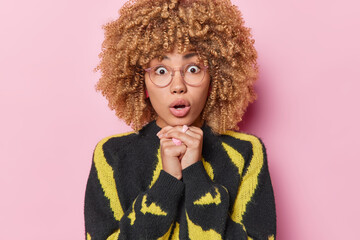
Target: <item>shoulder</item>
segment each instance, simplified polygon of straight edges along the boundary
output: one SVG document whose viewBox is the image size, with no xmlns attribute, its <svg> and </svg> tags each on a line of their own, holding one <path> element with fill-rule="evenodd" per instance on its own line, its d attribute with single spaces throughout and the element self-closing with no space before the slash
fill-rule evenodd
<svg viewBox="0 0 360 240">
<path fill-rule="evenodd" d="M 130 141 L 136 137 L 136 132 L 132 131 L 128 132 L 119 134 L 116 134 L 102 138 L 96 145 L 95 150 L 96 151 L 104 150 L 104 148 L 108 149 L 113 147 L 117 145 L 122 142 L 122 143 L 126 143 Z"/>
<path fill-rule="evenodd" d="M 255 155 L 262 156 L 266 154 L 266 151 L 265 146 L 261 138 L 253 134 L 228 130 L 224 133 L 220 135 L 220 138 L 224 146 L 224 144 L 230 146 L 245 155 Z"/>
<path fill-rule="evenodd" d="M 112 157 L 121 154 L 122 151 L 126 149 L 133 144 L 136 139 L 138 135 L 136 132 L 132 131 L 130 132 L 123 133 L 119 134 L 115 134 L 107 137 L 102 138 L 96 145 L 94 151 L 94 160 L 99 159 L 107 159 L 107 162 L 111 161 Z"/>
<path fill-rule="evenodd" d="M 219 136 L 221 136 L 221 138 L 225 138 L 232 139 L 232 141 L 243 141 L 251 143 L 254 146 L 260 145 L 264 145 L 264 144 L 261 138 L 253 134 L 246 133 L 242 132 L 238 132 L 230 130 L 229 130 Z"/>
</svg>

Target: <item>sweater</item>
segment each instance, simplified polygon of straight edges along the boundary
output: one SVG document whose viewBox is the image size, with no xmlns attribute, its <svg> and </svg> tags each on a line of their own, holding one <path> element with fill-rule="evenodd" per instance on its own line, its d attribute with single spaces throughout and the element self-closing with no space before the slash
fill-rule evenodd
<svg viewBox="0 0 360 240">
<path fill-rule="evenodd" d="M 251 240 L 276 239 L 276 215 L 273 189 L 268 169 L 266 150 L 262 140 L 254 135 L 230 131 L 220 135 L 214 133 L 206 123 L 201 127 L 203 131 L 203 140 L 202 159 L 182 170 L 182 179 L 179 180 L 163 170 L 160 151 L 160 140 L 155 134 L 162 129 L 153 121 L 142 128 L 138 133 L 132 132 L 111 136 L 103 139 L 96 145 L 86 188 L 84 212 L 85 218 L 85 234 L 87 240 L 150 239 L 187 239 L 195 240 L 202 239 L 213 240 L 222 239 Z"/>
</svg>

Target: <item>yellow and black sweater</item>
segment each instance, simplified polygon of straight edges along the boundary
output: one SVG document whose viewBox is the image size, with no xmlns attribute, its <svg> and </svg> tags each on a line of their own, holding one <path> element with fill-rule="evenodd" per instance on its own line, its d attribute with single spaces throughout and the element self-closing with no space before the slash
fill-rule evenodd
<svg viewBox="0 0 360 240">
<path fill-rule="evenodd" d="M 85 196 L 85 228 L 87 240 L 148 239 L 189 239 L 193 240 L 204 239 L 209 240 L 224 239 L 262 239 L 275 239 L 276 233 L 276 216 L 273 190 L 267 164 L 266 152 L 263 142 L 254 135 L 229 131 L 222 135 L 214 134 L 208 126 L 204 124 L 202 128 L 204 133 L 203 142 L 202 160 L 184 169 L 182 173 L 183 177 L 180 181 L 163 170 L 159 149 L 160 143 L 156 133 L 161 130 L 153 120 L 138 133 L 132 132 L 108 137 L 100 141 L 95 148 Z"/>
</svg>

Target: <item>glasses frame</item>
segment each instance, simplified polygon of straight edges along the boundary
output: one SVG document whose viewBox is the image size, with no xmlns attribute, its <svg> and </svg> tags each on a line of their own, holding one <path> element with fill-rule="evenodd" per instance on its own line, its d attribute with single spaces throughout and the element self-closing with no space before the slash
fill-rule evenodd
<svg viewBox="0 0 360 240">
<path fill-rule="evenodd" d="M 204 64 L 194 63 L 190 63 L 178 68 L 173 68 L 167 65 L 163 64 L 159 64 L 153 67 L 148 68 L 144 69 L 145 71 L 149 73 L 149 77 L 152 83 L 157 86 L 157 87 L 162 88 L 166 87 L 172 83 L 174 76 L 176 71 L 180 71 L 180 76 L 181 74 L 182 79 L 187 85 L 195 87 L 200 86 L 205 76 L 208 66 L 202 65 Z M 171 70 L 171 79 L 168 84 L 167 84 L 163 86 L 153 83 L 155 82 L 151 79 L 151 75 L 150 72 L 155 68 L 159 67 L 162 66 L 166 68 Z M 188 83 L 185 79 L 185 75 L 184 70 L 185 69 L 190 65 L 197 65 L 204 69 L 204 75 L 200 82 L 197 84 L 192 84 Z"/>
</svg>

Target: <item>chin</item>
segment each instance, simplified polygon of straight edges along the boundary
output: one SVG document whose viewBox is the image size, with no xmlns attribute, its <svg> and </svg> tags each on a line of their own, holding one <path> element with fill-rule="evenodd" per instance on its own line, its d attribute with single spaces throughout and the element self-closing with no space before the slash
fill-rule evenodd
<svg viewBox="0 0 360 240">
<path fill-rule="evenodd" d="M 169 125 L 174 126 L 179 126 L 186 125 L 190 126 L 198 122 L 197 119 L 191 119 L 184 117 L 186 118 L 177 118 L 172 121 L 171 120 L 171 124 L 169 121 Z"/>
<path fill-rule="evenodd" d="M 184 117 L 180 118 L 173 116 L 169 116 L 169 115 L 160 119 L 162 119 L 162 121 L 160 124 L 158 121 L 158 125 L 161 127 L 170 126 L 174 127 L 175 126 L 181 126 L 186 125 L 190 126 L 199 122 L 199 119 L 197 118 L 194 119 L 194 117 L 190 116 L 189 115 Z M 164 120 L 165 119 L 167 120 Z M 160 126 L 161 125 L 163 126 Z"/>
<path fill-rule="evenodd" d="M 176 119 L 174 120 L 170 122 L 169 121 L 169 125 L 174 126 L 191 125 L 192 123 L 191 121 L 187 121 L 184 119 Z"/>
</svg>

